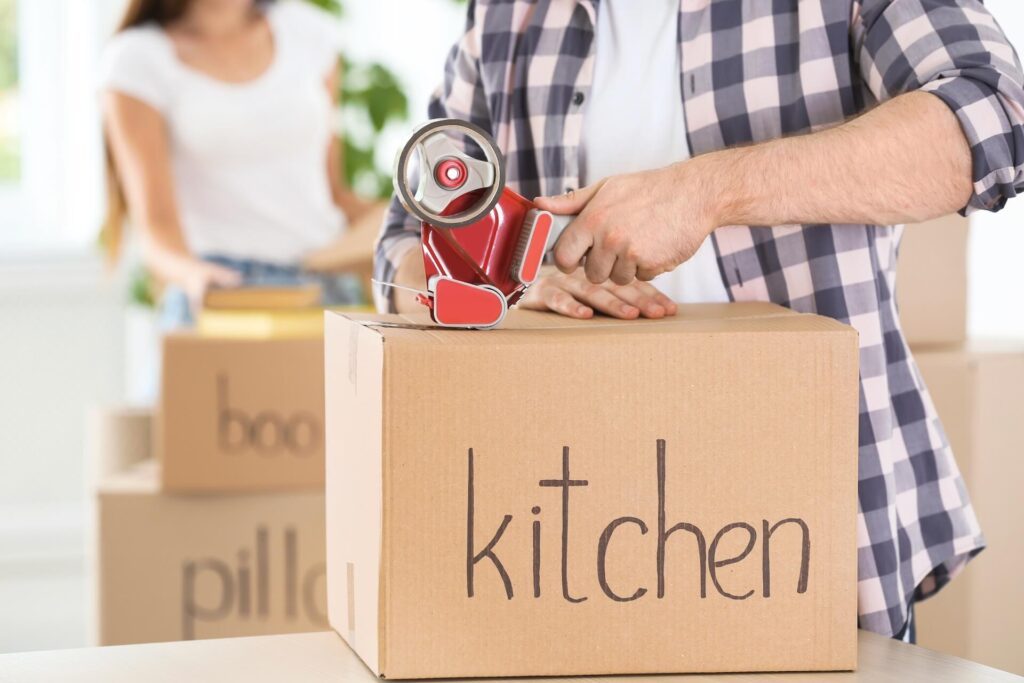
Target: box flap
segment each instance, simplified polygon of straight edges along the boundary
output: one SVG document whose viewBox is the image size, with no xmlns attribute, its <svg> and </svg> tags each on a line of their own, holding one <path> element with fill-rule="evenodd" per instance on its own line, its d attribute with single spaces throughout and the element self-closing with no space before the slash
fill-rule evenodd
<svg viewBox="0 0 1024 683">
<path fill-rule="evenodd" d="M 493 330 L 469 330 L 447 329 L 433 325 L 426 312 L 401 315 L 380 315 L 327 313 L 341 316 L 375 330 L 389 342 L 402 343 L 453 345 L 468 345 L 536 342 L 548 339 L 546 332 L 557 332 L 560 339 L 571 338 L 575 344 L 588 338 L 603 339 L 610 335 L 685 333 L 703 334 L 749 332 L 790 332 L 829 331 L 852 332 L 850 327 L 827 317 L 798 313 L 778 305 L 762 302 L 745 302 L 724 304 L 682 304 L 676 316 L 657 319 L 622 320 L 603 316 L 587 320 L 574 319 L 551 313 L 519 310 L 511 310 L 501 327 Z"/>
<path fill-rule="evenodd" d="M 101 479 L 97 486 L 97 492 L 101 494 L 154 494 L 160 491 L 160 468 L 157 461 L 151 459 L 133 465 L 119 472 L 108 474 Z"/>
</svg>

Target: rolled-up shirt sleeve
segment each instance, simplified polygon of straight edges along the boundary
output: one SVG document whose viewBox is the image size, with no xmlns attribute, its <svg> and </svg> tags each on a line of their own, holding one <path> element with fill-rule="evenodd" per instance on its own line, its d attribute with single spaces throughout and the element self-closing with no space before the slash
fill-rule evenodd
<svg viewBox="0 0 1024 683">
<path fill-rule="evenodd" d="M 477 2 L 469 2 L 465 32 L 450 51 L 445 64 L 444 84 L 435 92 L 428 106 L 428 118 L 456 118 L 471 122 L 491 132 L 491 119 L 479 68 L 481 49 L 480 35 L 475 18 Z M 406 211 L 397 198 L 393 195 L 375 247 L 374 276 L 379 283 L 392 283 L 399 265 L 411 250 L 419 246 L 420 222 Z M 394 312 L 394 288 L 377 283 L 374 287 L 374 298 L 377 309 L 382 312 Z"/>
<path fill-rule="evenodd" d="M 915 90 L 930 92 L 946 103 L 957 117 L 972 151 L 974 192 L 962 213 L 984 210 L 997 211 L 1024 189 L 1024 80 L 1020 60 L 999 25 L 979 0 L 856 0 L 851 24 L 853 52 L 864 80 L 874 97 L 881 101 Z"/>
</svg>

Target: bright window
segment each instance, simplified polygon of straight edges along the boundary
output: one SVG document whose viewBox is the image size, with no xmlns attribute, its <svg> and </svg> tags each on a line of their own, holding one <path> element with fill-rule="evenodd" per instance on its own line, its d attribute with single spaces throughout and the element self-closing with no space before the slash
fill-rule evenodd
<svg viewBox="0 0 1024 683">
<path fill-rule="evenodd" d="M 20 154 L 18 104 L 18 52 L 17 7 L 14 0 L 0 0 L 0 185 L 6 186 L 17 182 L 20 176 Z"/>
<path fill-rule="evenodd" d="M 98 15 L 102 3 L 59 0 L 0 0 L 0 257 L 26 252 L 51 252 L 85 248 L 95 244 L 102 203 L 102 151 L 97 100 L 94 90 L 97 57 L 105 29 Z"/>
</svg>

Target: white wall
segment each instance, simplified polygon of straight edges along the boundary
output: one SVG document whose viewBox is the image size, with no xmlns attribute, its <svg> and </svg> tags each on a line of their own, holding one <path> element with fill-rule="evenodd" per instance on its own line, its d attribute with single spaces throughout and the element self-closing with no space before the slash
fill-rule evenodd
<svg viewBox="0 0 1024 683">
<path fill-rule="evenodd" d="M 427 105 L 431 94 L 443 81 L 445 59 L 451 47 L 463 32 L 467 4 L 446 0 L 347 0 L 345 6 L 344 33 L 344 50 L 351 58 L 361 61 L 378 61 L 391 68 L 401 81 L 409 98 L 411 119 L 404 124 L 394 126 L 387 131 L 378 150 L 378 163 L 385 168 L 391 168 L 397 150 L 404 144 L 412 128 L 427 119 Z M 367 30 L 366 27 L 380 27 L 380 30 Z"/>
<path fill-rule="evenodd" d="M 968 324 L 971 335 L 981 337 L 1009 337 L 1024 338 L 1024 287 L 1020 277 L 1024 266 L 1024 196 L 1008 203 L 1005 209 L 997 214 L 977 213 L 972 216 L 972 234 L 969 247 L 969 313 Z M 1020 0 L 986 0 L 985 4 L 997 19 L 1020 54 L 1024 49 L 1024 2 Z"/>
<path fill-rule="evenodd" d="M 83 458 L 85 422 L 88 406 L 119 401 L 122 380 L 122 286 L 108 280 L 98 259 L 85 256 L 48 258 L 14 263 L 0 260 L 0 651 L 84 645 L 86 641 L 86 609 L 85 537 L 88 515 Z"/>
</svg>

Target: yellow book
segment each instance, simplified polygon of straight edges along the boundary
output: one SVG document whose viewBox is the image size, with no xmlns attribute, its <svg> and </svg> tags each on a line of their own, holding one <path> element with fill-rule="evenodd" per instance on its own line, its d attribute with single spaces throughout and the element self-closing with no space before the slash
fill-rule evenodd
<svg viewBox="0 0 1024 683">
<path fill-rule="evenodd" d="M 309 308 L 293 310 L 220 310 L 203 308 L 197 315 L 196 330 L 200 336 L 209 337 L 247 339 L 320 338 L 323 334 L 324 308 Z M 330 309 L 351 312 L 372 312 L 373 308 L 369 306 L 343 306 Z"/>
</svg>

